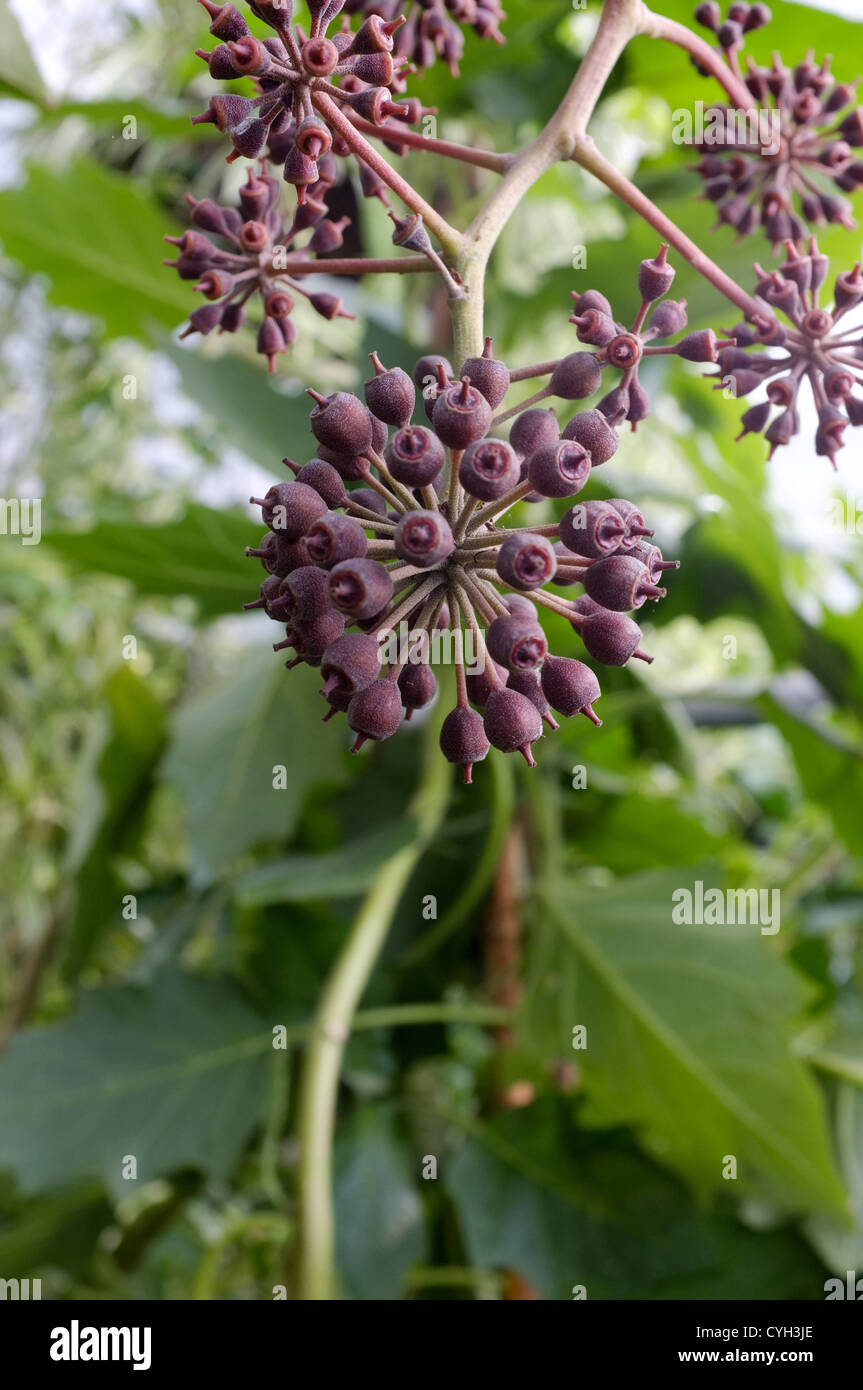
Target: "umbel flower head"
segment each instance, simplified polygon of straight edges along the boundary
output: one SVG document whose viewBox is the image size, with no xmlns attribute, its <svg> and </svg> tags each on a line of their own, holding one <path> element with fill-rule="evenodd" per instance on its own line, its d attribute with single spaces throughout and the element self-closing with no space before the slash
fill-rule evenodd
<svg viewBox="0 0 863 1390">
<path fill-rule="evenodd" d="M 719 119 L 708 120 L 700 146 L 701 160 L 695 167 L 704 181 L 704 195 L 716 204 L 720 221 L 746 236 L 760 226 L 775 248 L 788 238 L 800 240 L 810 227 L 833 223 L 854 226 L 851 205 L 845 195 L 863 187 L 863 162 L 856 153 L 863 144 L 863 108 L 857 103 L 857 83 L 845 83 L 831 76 L 829 57 L 819 64 L 811 51 L 793 69 L 775 53 L 770 67 L 758 65 L 748 54 L 744 72 L 738 62 L 747 33 L 768 23 L 772 15 L 766 4 L 731 3 L 724 18 L 717 0 L 708 0 L 695 9 L 696 21 L 711 30 L 731 69 L 741 76 L 750 93 L 758 127 L 770 125 L 768 139 L 760 138 L 756 128 L 741 130 L 741 116 L 720 103 L 710 109 Z"/>
<path fill-rule="evenodd" d="M 402 0 L 345 0 L 344 14 L 376 15 L 392 21 L 406 9 L 410 11 L 405 24 L 396 34 L 395 52 L 409 60 L 414 67 L 421 70 L 429 67 L 439 58 L 446 62 L 454 76 L 458 76 L 458 67 L 464 48 L 462 26 L 471 28 L 480 38 L 490 38 L 499 43 L 505 42 L 499 26 L 506 16 L 498 0 L 427 0 L 406 7 Z"/>
<path fill-rule="evenodd" d="M 717 373 L 721 385 L 732 385 L 737 396 L 745 396 L 766 385 L 766 399 L 751 406 L 743 415 L 741 437 L 749 432 L 763 433 L 772 453 L 800 432 L 798 397 L 803 382 L 814 397 L 818 418 L 815 440 L 816 454 L 829 458 L 835 469 L 837 452 L 842 448 L 846 427 L 863 425 L 863 327 L 844 328 L 843 316 L 863 303 L 863 274 L 859 263 L 835 276 L 830 308 L 821 301 L 829 264 L 812 237 L 806 249 L 786 241 L 786 259 L 777 270 L 767 273 L 757 262 L 755 295 L 765 303 L 764 315 L 754 313 L 730 330 L 737 345 L 720 350 Z"/>
<path fill-rule="evenodd" d="M 268 148 L 272 157 L 281 156 L 285 181 L 295 186 L 299 202 L 306 200 L 308 190 L 321 181 L 321 161 L 331 153 L 350 154 L 339 127 L 344 121 L 367 123 L 393 138 L 391 147 L 399 151 L 398 131 L 419 120 L 426 110 L 417 99 L 394 100 L 405 86 L 403 72 L 410 59 L 396 47 L 401 27 L 414 32 L 401 14 L 382 18 L 386 5 L 374 4 L 355 33 L 344 15 L 341 27 L 329 33 L 331 25 L 346 8 L 344 0 L 309 0 L 310 29 L 308 35 L 294 19 L 294 0 L 254 0 L 249 10 L 274 30 L 274 35 L 262 41 L 253 36 L 237 6 L 199 0 L 211 17 L 210 32 L 218 42 L 214 50 L 195 50 L 206 63 L 213 78 L 220 81 L 244 77 L 254 79 L 259 93 L 250 99 L 231 92 L 213 97 L 206 111 L 193 118 L 193 123 L 211 123 L 230 137 L 233 148 L 229 161 L 242 156 L 256 159 Z M 435 54 L 453 40 L 443 36 L 453 22 L 441 8 L 422 6 L 422 52 L 428 39 Z M 473 22 L 483 28 L 485 7 L 464 6 L 475 13 Z M 359 158 L 370 182 L 374 183 L 373 171 Z"/>
<path fill-rule="evenodd" d="M 277 208 L 281 184 L 262 165 L 260 175 L 249 169 L 248 181 L 239 192 L 240 209 L 218 205 L 211 199 L 198 200 L 187 194 L 193 228 L 178 238 L 164 238 L 178 248 L 177 258 L 163 263 L 176 269 L 181 279 L 194 281 L 194 289 L 206 301 L 189 315 L 190 323 L 185 333 L 236 332 L 244 323 L 248 304 L 256 296 L 264 312 L 257 338 L 257 351 L 267 357 L 271 372 L 277 355 L 289 349 L 297 335 L 292 316 L 295 295 L 303 296 L 323 318 L 354 317 L 345 311 L 340 298 L 329 293 L 310 293 L 290 271 L 316 254 L 333 251 L 341 245 L 346 219 L 335 222 L 326 217 L 326 206 L 317 199 L 298 208 L 291 224 L 285 228 Z M 296 245 L 297 237 L 312 230 L 301 250 Z"/>
<path fill-rule="evenodd" d="M 667 299 L 676 272 L 667 260 L 668 244 L 661 244 L 655 257 L 641 261 L 636 281 L 642 302 L 630 326 L 617 320 L 609 300 L 597 290 L 573 291 L 574 309 L 569 318 L 585 348 L 556 361 L 513 371 L 512 382 L 548 374 L 549 383 L 526 401 L 504 414 L 502 420 L 547 398 L 556 397 L 567 400 L 584 400 L 609 385 L 608 376 L 616 372 L 615 383 L 599 400 L 594 411 L 574 417 L 566 429 L 592 452 L 594 462 L 616 437 L 610 429 L 628 421 L 633 431 L 649 414 L 649 398 L 639 379 L 639 366 L 643 358 L 658 355 L 674 355 L 691 362 L 716 363 L 718 351 L 734 344 L 734 338 L 718 339 L 712 329 L 692 331 L 671 344 L 661 341 L 683 332 L 687 325 L 686 302 Z"/>
<path fill-rule="evenodd" d="M 677 562 L 664 560 L 638 507 L 625 499 L 577 501 L 591 473 L 613 455 L 619 442 L 616 427 L 599 411 L 582 411 L 561 431 L 553 410 L 523 410 L 505 439 L 494 413 L 510 389 L 510 373 L 487 339 L 484 353 L 463 363 L 457 375 L 442 357 L 422 357 L 411 374 L 384 366 L 375 353 L 363 397 L 340 391 L 326 397 L 312 390 L 311 429 L 317 443 L 316 456 L 301 467 L 285 460 L 295 476 L 256 500 L 268 529 L 259 545 L 248 550 L 268 571 L 258 598 L 245 606 L 262 609 L 287 630 L 274 649 L 294 649 L 289 668 L 303 662 L 320 668 L 327 719 L 343 712 L 355 737 L 354 748 L 391 737 L 414 711 L 430 705 L 438 687 L 432 668 L 436 634 L 456 667 L 457 703 L 443 721 L 439 743 L 446 759 L 464 768 L 465 781 L 492 746 L 534 762 L 532 747 L 557 718 L 582 714 L 596 726 L 600 686 L 593 668 L 578 657 L 550 654 L 540 618 L 544 609 L 566 617 L 594 662 L 622 666 L 633 657 L 650 662 L 632 612 L 666 595 L 659 581 Z M 506 523 L 514 505 L 534 494 L 566 502 L 561 521 L 531 526 Z M 559 591 L 577 585 L 584 591 L 573 600 Z"/>
</svg>

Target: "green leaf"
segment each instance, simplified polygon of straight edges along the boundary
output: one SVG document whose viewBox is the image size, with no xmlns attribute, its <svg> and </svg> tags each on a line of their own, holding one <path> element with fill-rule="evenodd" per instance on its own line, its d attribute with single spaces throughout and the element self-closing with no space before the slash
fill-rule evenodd
<svg viewBox="0 0 863 1390">
<path fill-rule="evenodd" d="M 0 1269 L 15 1272 L 15 1277 L 44 1277 L 46 1269 L 60 1268 L 67 1272 L 83 1272 L 92 1257 L 102 1231 L 113 1222 L 113 1211 L 105 1196 L 101 1183 L 94 1181 L 85 1184 L 70 1186 L 26 1200 L 14 1214 L 14 1219 L 0 1220 Z"/>
<path fill-rule="evenodd" d="M 803 986 L 790 969 L 771 954 L 755 926 L 676 925 L 672 919 L 673 893 L 702 879 L 709 888 L 719 877 L 692 868 L 635 875 L 603 889 L 589 889 L 576 880 L 562 882 L 547 893 L 546 907 L 572 948 L 574 990 L 561 1000 L 559 1047 L 566 1047 L 564 1009 L 569 1027 L 586 1026 L 587 1049 L 571 1054 L 583 1065 L 588 1121 L 596 1126 L 632 1125 L 654 1157 L 682 1171 L 701 1191 L 723 1186 L 722 1170 L 726 1155 L 736 1156 L 740 1181 L 750 1187 L 769 1183 L 772 1196 L 797 1206 L 845 1214 L 844 1193 L 832 1161 L 821 1096 L 805 1066 L 795 1058 L 789 1046 L 791 1022 L 804 1003 Z M 554 982 L 547 978 L 535 1004 L 547 1013 Z"/>
<path fill-rule="evenodd" d="M 859 748 L 848 744 L 826 725 L 823 729 L 792 716 L 773 697 L 763 696 L 757 702 L 767 712 L 772 723 L 781 733 L 790 748 L 798 775 L 808 798 L 824 806 L 831 817 L 837 834 L 841 836 L 852 853 L 856 853 L 863 842 L 863 755 Z"/>
<path fill-rule="evenodd" d="M 833 1101 L 835 1136 L 839 1163 L 848 1186 L 855 1224 L 842 1223 L 825 1216 L 812 1217 L 806 1224 L 805 1230 L 814 1247 L 834 1274 L 844 1277 L 847 1270 L 863 1271 L 863 1076 L 857 1085 L 846 1080 L 836 1086 Z M 860 1063 L 859 1036 L 856 1062 Z"/>
<path fill-rule="evenodd" d="M 238 612 L 244 602 L 254 599 L 265 574 L 259 563 L 245 557 L 244 547 L 256 543 L 263 531 L 251 520 L 238 513 L 224 512 L 192 504 L 182 518 L 163 525 L 148 525 L 102 521 L 87 532 L 49 532 L 43 539 L 74 571 L 108 573 L 125 579 L 144 595 L 189 596 L 196 600 L 203 615 L 209 617 Z"/>
<path fill-rule="evenodd" d="M 559 1102 L 546 1098 L 524 1111 L 505 1113 L 480 1126 L 443 1172 L 448 1192 L 455 1201 L 469 1260 L 474 1267 L 515 1271 L 546 1299 L 571 1300 L 575 1286 L 584 1285 L 588 1299 L 629 1299 L 818 1298 L 823 1296 L 823 1272 L 800 1239 L 785 1230 L 756 1235 L 743 1228 L 723 1206 L 707 1212 L 695 1206 L 687 1192 L 617 1135 L 587 1136 L 575 1130 Z"/>
<path fill-rule="evenodd" d="M 135 1183 L 122 1177 L 125 1156 L 137 1159 L 137 1182 L 145 1182 L 185 1165 L 195 1166 L 218 1178 L 226 1178 L 261 1110 L 267 1093 L 266 1058 L 272 1043 L 270 1032 L 229 983 L 170 972 L 161 976 L 146 991 L 126 986 L 85 992 L 75 1013 L 61 1024 L 17 1034 L 0 1066 L 0 1167 L 14 1172 L 23 1190 L 30 1192 L 60 1184 L 80 1175 L 100 1175 L 115 1197 L 133 1192 Z"/>
<path fill-rule="evenodd" d="M 224 675 L 181 707 L 174 721 L 172 741 L 161 774 L 177 786 L 186 803 L 191 851 L 191 873 L 202 884 L 225 872 L 236 856 L 262 841 L 280 841 L 292 832 L 308 788 L 317 783 L 340 783 L 345 777 L 345 760 L 338 734 L 320 721 L 323 703 L 317 693 L 320 674 L 307 667 L 288 672 L 273 652 L 250 650 L 230 675 Z M 278 766 L 287 768 L 287 785 L 282 789 L 273 786 Z"/>
<path fill-rule="evenodd" d="M 174 326 L 189 314 L 191 288 L 180 283 L 173 271 L 161 265 L 165 215 L 135 183 L 88 160 L 81 160 L 58 171 L 32 165 L 26 186 L 0 192 L 0 225 L 5 252 L 29 271 L 45 274 L 51 282 L 53 301 L 102 319 L 110 335 L 149 339 L 154 322 Z"/>
<path fill-rule="evenodd" d="M 292 394 L 280 388 L 283 378 L 270 374 L 235 356 L 212 357 L 196 349 L 163 342 L 162 349 L 179 368 L 184 393 L 198 405 L 223 438 L 260 464 L 287 479 L 292 476 L 283 469 L 280 460 L 287 455 L 301 464 L 314 455 L 315 443 L 308 426 L 312 402 L 302 389 Z"/>
<path fill-rule="evenodd" d="M 9 7 L 8 0 L 0 0 L 0 78 L 15 91 L 26 97 L 32 97 L 41 102 L 47 99 L 46 89 L 40 72 L 27 42 L 16 18 Z"/>
<path fill-rule="evenodd" d="M 241 907 L 256 907 L 272 903 L 346 898 L 358 895 L 366 889 L 382 864 L 413 840 L 417 829 L 410 819 L 382 826 L 328 854 L 297 854 L 267 863 L 240 877 L 235 883 L 234 895 Z"/>
<path fill-rule="evenodd" d="M 76 875 L 76 907 L 64 934 L 64 970 L 74 978 L 86 963 L 111 918 L 119 924 L 122 897 L 127 888 L 113 866 L 112 858 L 133 843 L 147 806 L 155 768 L 165 742 L 165 713 L 146 683 L 124 665 L 111 676 L 105 687 L 105 723 L 102 733 L 102 744 L 93 773 L 85 788 L 67 849 L 66 870 Z"/>
<path fill-rule="evenodd" d="M 424 1256 L 426 1242 L 421 1201 L 396 1136 L 390 1109 L 380 1106 L 366 1106 L 341 1128 L 336 1146 L 335 1198 L 337 1241 L 337 1264 L 347 1297 L 356 1300 L 393 1300 L 399 1298 L 405 1273 Z"/>
</svg>

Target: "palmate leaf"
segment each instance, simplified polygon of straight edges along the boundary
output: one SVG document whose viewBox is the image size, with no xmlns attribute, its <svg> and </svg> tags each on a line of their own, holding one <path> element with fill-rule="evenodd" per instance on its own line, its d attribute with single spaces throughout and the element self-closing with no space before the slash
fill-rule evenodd
<svg viewBox="0 0 863 1390">
<path fill-rule="evenodd" d="M 25 1192 L 62 1185 L 79 1176 L 100 1176 L 114 1195 L 128 1195 L 135 1184 L 122 1176 L 125 1155 L 137 1158 L 137 1181 L 146 1181 L 188 1164 L 225 1179 L 261 1110 L 267 1090 L 266 1058 L 273 1042 L 270 1030 L 230 984 L 166 971 L 145 990 L 126 986 L 85 992 L 78 1009 L 62 1023 L 17 1034 L 0 1066 L 0 1169 L 12 1171 Z"/>
<path fill-rule="evenodd" d="M 587 1122 L 598 1126 L 632 1125 L 654 1157 L 678 1169 L 701 1191 L 724 1187 L 723 1166 L 729 1154 L 737 1159 L 739 1183 L 763 1190 L 794 1207 L 845 1215 L 845 1195 L 831 1156 L 821 1095 L 806 1068 L 790 1051 L 790 1025 L 804 1003 L 804 988 L 790 969 L 771 954 L 755 926 L 676 925 L 672 920 L 672 892 L 701 878 L 709 887 L 720 875 L 692 868 L 635 875 L 601 890 L 587 889 L 573 877 L 549 888 L 545 906 L 573 955 L 566 996 L 559 1001 L 560 1048 L 569 1046 L 564 1027 L 586 1026 L 587 1048 L 571 1054 L 583 1068 Z M 547 1014 L 554 981 L 538 981 L 533 1004 Z"/>
<path fill-rule="evenodd" d="M 335 730 L 321 722 L 321 711 L 327 709 L 317 693 L 320 673 L 306 666 L 288 673 L 273 652 L 249 650 L 234 673 L 224 675 L 181 707 L 174 722 L 173 737 L 161 774 L 179 788 L 187 808 L 193 880 L 204 884 L 226 869 L 235 857 L 259 842 L 281 840 L 292 831 L 307 791 L 315 784 L 337 783 L 345 777 L 344 745 Z M 274 786 L 274 769 L 281 765 L 287 769 L 286 786 Z"/>
<path fill-rule="evenodd" d="M 0 193 L 0 234 L 5 252 L 31 272 L 43 273 L 51 283 L 52 301 L 103 319 L 109 334 L 149 339 L 153 325 L 177 325 L 189 314 L 189 288 L 177 281 L 175 272 L 161 266 L 163 233 L 168 229 L 164 214 L 134 182 L 84 159 L 71 166 L 57 171 L 37 166 L 31 167 L 27 185 Z"/>
</svg>

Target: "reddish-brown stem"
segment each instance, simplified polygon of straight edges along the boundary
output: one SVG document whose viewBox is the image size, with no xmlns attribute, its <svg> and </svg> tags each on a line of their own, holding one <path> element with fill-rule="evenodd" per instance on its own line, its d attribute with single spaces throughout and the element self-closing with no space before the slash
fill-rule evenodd
<svg viewBox="0 0 863 1390">
<path fill-rule="evenodd" d="M 424 135 L 409 128 L 378 127 L 351 112 L 347 119 L 362 133 L 385 141 L 449 158 L 499 173 L 504 173 L 514 158 L 511 154 L 488 151 Z"/>
<path fill-rule="evenodd" d="M 425 256 L 406 256 L 389 258 L 370 258 L 358 257 L 289 261 L 283 273 L 289 276 L 320 274 L 358 276 L 371 273 L 409 273 L 432 272 L 435 268 Z"/>
<path fill-rule="evenodd" d="M 735 106 L 742 110 L 753 109 L 755 101 L 744 81 L 728 67 L 719 52 L 697 34 L 679 22 L 655 13 L 643 5 L 639 33 L 644 36 L 668 41 L 685 50 L 721 85 Z"/>
</svg>

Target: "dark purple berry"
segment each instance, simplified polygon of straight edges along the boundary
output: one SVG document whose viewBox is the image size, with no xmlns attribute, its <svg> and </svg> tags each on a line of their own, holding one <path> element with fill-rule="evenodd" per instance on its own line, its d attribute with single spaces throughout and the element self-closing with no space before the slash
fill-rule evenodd
<svg viewBox="0 0 863 1390">
<path fill-rule="evenodd" d="M 642 537 L 651 536 L 655 533 L 646 527 L 643 515 L 637 506 L 628 500 L 614 498 L 606 500 L 608 504 L 617 511 L 624 523 L 625 529 L 624 535 L 621 541 L 621 550 L 630 551 Z"/>
<path fill-rule="evenodd" d="M 597 290 L 589 290 L 579 295 L 575 292 L 571 292 L 574 303 L 574 314 L 581 315 L 590 310 L 595 310 L 609 318 L 613 318 L 611 304 L 606 297 Z"/>
<path fill-rule="evenodd" d="M 550 713 L 549 703 L 543 691 L 537 671 L 528 670 L 518 670 L 510 672 L 507 682 L 507 688 L 516 691 L 531 701 L 535 706 L 541 716 L 553 731 L 560 726 Z"/>
<path fill-rule="evenodd" d="M 547 445 L 556 443 L 561 436 L 555 412 L 551 409 L 533 408 L 524 412 L 515 419 L 510 430 L 509 443 L 519 458 L 527 457 Z"/>
<path fill-rule="evenodd" d="M 570 420 L 563 430 L 563 438 L 577 441 L 589 452 L 592 467 L 596 467 L 608 461 L 615 453 L 620 442 L 616 430 L 606 417 L 598 409 L 580 412 Z"/>
<path fill-rule="evenodd" d="M 278 596 L 273 599 L 271 605 L 273 613 L 285 620 L 298 621 L 308 621 L 318 617 L 330 608 L 328 577 L 325 571 L 313 564 L 299 567 L 281 581 Z"/>
<path fill-rule="evenodd" d="M 468 358 L 463 365 L 460 374 L 461 378 L 468 377 L 475 388 L 481 392 L 493 410 L 503 402 L 509 388 L 510 380 L 509 370 L 503 362 L 494 358 L 492 354 L 493 342 L 492 337 L 486 337 L 482 356 Z"/>
<path fill-rule="evenodd" d="M 350 750 L 357 753 L 367 740 L 382 741 L 390 737 L 398 730 L 403 718 L 402 701 L 396 681 L 388 677 L 377 680 L 354 695 L 348 707 L 347 714 L 349 727 L 359 736 Z"/>
<path fill-rule="evenodd" d="M 368 544 L 367 536 L 360 522 L 348 516 L 336 513 L 319 518 L 309 529 L 306 535 L 306 544 L 309 555 L 314 563 L 328 569 L 342 561 L 361 558 L 366 555 Z"/>
<path fill-rule="evenodd" d="M 494 438 L 487 438 L 471 443 L 465 450 L 459 463 L 459 481 L 469 495 L 483 502 L 498 500 L 518 484 L 520 473 L 520 467 L 513 448 L 506 441 Z"/>
<path fill-rule="evenodd" d="M 345 392 L 336 392 L 326 398 L 310 389 L 309 393 L 317 403 L 310 416 L 312 432 L 320 443 L 337 453 L 356 456 L 365 454 L 373 442 L 372 418 L 368 409 L 356 396 Z"/>
<path fill-rule="evenodd" d="M 465 783 L 470 784 L 472 780 L 472 765 L 486 758 L 490 745 L 484 729 L 482 716 L 476 711 L 467 707 L 457 706 L 444 719 L 440 735 L 440 748 L 448 761 L 463 766 Z"/>
<path fill-rule="evenodd" d="M 582 712 L 598 727 L 602 722 L 596 715 L 592 707 L 594 702 L 600 697 L 601 691 L 595 673 L 583 663 L 571 658 L 549 656 L 545 661 L 540 677 L 543 691 L 552 708 L 567 718 Z"/>
<path fill-rule="evenodd" d="M 463 449 L 486 434 L 492 419 L 492 409 L 485 397 L 466 378 L 448 387 L 436 399 L 432 414 L 432 420 L 435 431 L 444 444 L 454 449 Z"/>
<path fill-rule="evenodd" d="M 525 614 L 532 619 L 536 618 L 537 611 L 536 606 L 526 595 L 519 593 L 510 593 L 502 595 L 503 602 L 511 614 Z"/>
<path fill-rule="evenodd" d="M 626 612 L 641 607 L 648 598 L 655 600 L 665 596 L 666 590 L 652 583 L 647 567 L 630 555 L 613 555 L 597 561 L 586 570 L 583 581 L 586 592 L 604 607 L 615 611 Z"/>
<path fill-rule="evenodd" d="M 304 465 L 296 475 L 297 480 L 315 489 L 331 509 L 344 505 L 345 491 L 343 479 L 333 465 L 316 457 Z"/>
<path fill-rule="evenodd" d="M 442 562 L 453 550 L 454 542 L 451 530 L 446 520 L 439 512 L 428 510 L 413 510 L 402 515 L 396 526 L 393 541 L 397 554 L 410 564 L 424 568 L 432 568 Z"/>
<path fill-rule="evenodd" d="M 402 702 L 406 712 L 406 719 L 410 719 L 413 711 L 426 707 L 433 701 L 437 691 L 437 681 L 429 665 L 425 663 L 409 663 L 400 672 L 397 682 Z"/>
<path fill-rule="evenodd" d="M 538 588 L 550 582 L 556 573 L 557 559 L 551 542 L 544 536 L 527 533 L 516 533 L 506 537 L 498 553 L 496 564 L 497 573 L 507 583 L 524 590 Z"/>
<path fill-rule="evenodd" d="M 389 442 L 385 451 L 385 458 L 390 472 L 396 480 L 412 488 L 432 485 L 442 472 L 446 459 L 445 450 L 439 438 L 432 431 L 421 425 L 411 425 L 398 431 Z"/>
<path fill-rule="evenodd" d="M 542 736 L 542 718 L 534 703 L 517 691 L 503 687 L 492 690 L 486 701 L 483 722 L 485 733 L 491 745 L 504 752 L 520 751 L 530 766 L 536 765 L 530 746 Z"/>
<path fill-rule="evenodd" d="M 339 610 L 351 616 L 355 620 L 373 618 L 392 600 L 393 582 L 387 569 L 376 561 L 368 558 L 340 561 L 330 572 L 329 588 L 331 600 Z"/>
<path fill-rule="evenodd" d="M 358 488 L 350 490 L 347 494 L 348 499 L 354 504 L 383 518 L 387 512 L 386 501 L 377 492 L 370 488 Z"/>
<path fill-rule="evenodd" d="M 563 399 L 573 400 L 585 398 L 595 393 L 601 385 L 602 371 L 594 355 L 587 352 L 575 352 L 563 358 L 557 365 L 551 375 L 549 383 L 549 393 Z"/>
<path fill-rule="evenodd" d="M 547 654 L 548 648 L 544 632 L 536 616 L 530 618 L 520 613 L 496 617 L 488 627 L 486 638 L 488 650 L 493 659 L 509 671 L 520 670 L 533 670 L 540 666 Z"/>
<path fill-rule="evenodd" d="M 356 633 L 349 633 L 338 637 L 328 646 L 322 657 L 321 672 L 325 682 L 321 692 L 328 698 L 332 692 L 338 690 L 352 695 L 372 684 L 378 677 L 380 666 L 380 653 L 378 644 L 372 636 Z"/>
<path fill-rule="evenodd" d="M 574 441 L 559 440 L 553 444 L 544 446 L 526 460 L 528 477 L 534 489 L 540 496 L 557 498 L 571 496 L 581 491 L 588 479 L 591 466 L 589 454 L 582 445 Z"/>
<path fill-rule="evenodd" d="M 597 559 L 613 554 L 618 550 L 625 535 L 625 523 L 620 514 L 612 504 L 604 501 L 592 500 L 572 507 L 561 520 L 559 529 L 561 541 L 574 554 L 592 559 Z"/>
<path fill-rule="evenodd" d="M 505 684 L 508 674 L 507 670 L 498 663 L 490 659 L 493 672 L 497 679 L 492 679 L 487 668 L 481 672 L 467 673 L 466 678 L 467 693 L 472 704 L 483 709 L 492 690 Z"/>
<path fill-rule="evenodd" d="M 376 374 L 364 383 L 364 391 L 367 407 L 377 419 L 400 429 L 407 425 L 412 416 L 415 404 L 415 389 L 410 377 L 400 368 L 386 369 L 375 352 L 370 354 Z"/>
<path fill-rule="evenodd" d="M 686 300 L 678 301 L 667 300 L 661 303 L 656 304 L 650 316 L 649 325 L 658 338 L 668 337 L 683 331 L 687 324 L 686 305 Z"/>
<path fill-rule="evenodd" d="M 623 666 L 632 656 L 650 663 L 654 659 L 640 649 L 642 633 L 638 625 L 623 613 L 603 611 L 586 616 L 577 629 L 589 654 L 604 665 Z"/>
<path fill-rule="evenodd" d="M 637 279 L 638 287 L 643 299 L 651 302 L 663 298 L 671 288 L 676 272 L 667 262 L 668 244 L 662 244 L 656 256 L 652 259 L 642 260 Z"/>
</svg>

